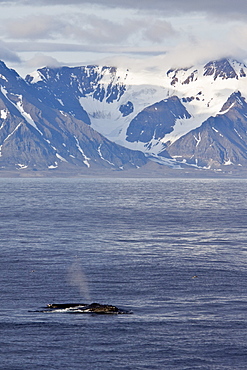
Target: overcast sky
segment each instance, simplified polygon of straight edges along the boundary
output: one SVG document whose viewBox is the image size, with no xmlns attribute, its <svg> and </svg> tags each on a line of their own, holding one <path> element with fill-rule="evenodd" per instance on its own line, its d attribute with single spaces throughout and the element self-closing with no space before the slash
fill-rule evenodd
<svg viewBox="0 0 247 370">
<path fill-rule="evenodd" d="M 150 67 L 156 63 L 169 65 L 171 67 L 186 67 L 198 62 L 204 62 L 216 58 L 232 56 L 242 60 L 247 58 L 247 0 L 115 0 L 91 0 L 90 2 L 82 0 L 9 0 L 5 1 L 0 0 L 0 59 L 23 75 L 45 65 L 53 66 L 66 65 L 79 65 L 93 63 L 121 64 L 127 67 L 131 64 L 136 66 L 142 64 Z"/>
</svg>

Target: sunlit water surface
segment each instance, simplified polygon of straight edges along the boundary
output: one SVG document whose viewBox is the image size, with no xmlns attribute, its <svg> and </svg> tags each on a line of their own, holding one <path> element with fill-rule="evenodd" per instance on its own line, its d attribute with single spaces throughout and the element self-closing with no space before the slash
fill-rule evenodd
<svg viewBox="0 0 247 370">
<path fill-rule="evenodd" d="M 247 180 L 97 179 L 0 179 L 0 284 L 1 294 L 0 317 L 0 337 L 1 369 L 131 369 L 246 369 L 247 355 Z M 129 315 L 103 315 L 35 312 L 49 303 L 78 302 L 96 302 L 115 305 L 134 312 Z"/>
</svg>

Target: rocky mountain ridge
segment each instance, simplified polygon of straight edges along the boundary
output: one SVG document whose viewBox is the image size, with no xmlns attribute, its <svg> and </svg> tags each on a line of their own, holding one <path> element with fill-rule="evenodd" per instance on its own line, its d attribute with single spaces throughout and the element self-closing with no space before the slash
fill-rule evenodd
<svg viewBox="0 0 247 370">
<path fill-rule="evenodd" d="M 26 82 L 14 71 L 7 68 L 4 63 L 0 63 L 0 165 L 1 169 L 8 170 L 18 169 L 49 170 L 60 168 L 69 169 L 73 167 L 88 169 L 103 169 L 122 170 L 128 168 L 137 168 L 145 164 L 147 160 L 143 153 L 130 150 L 113 143 L 94 130 L 82 120 L 52 105 L 53 101 L 48 105 L 39 98 L 33 87 Z"/>
<path fill-rule="evenodd" d="M 10 168 L 47 170 L 76 167 L 81 170 L 106 169 L 117 171 L 145 166 L 150 160 L 174 168 L 206 169 L 216 171 L 229 171 L 247 167 L 247 103 L 247 67 L 242 63 L 227 58 L 210 62 L 204 65 L 178 69 L 142 70 L 137 71 L 103 66 L 93 66 L 50 68 L 46 67 L 38 70 L 22 79 L 16 72 L 7 68 L 4 63 L 0 63 L 0 167 L 6 169 Z"/>
</svg>

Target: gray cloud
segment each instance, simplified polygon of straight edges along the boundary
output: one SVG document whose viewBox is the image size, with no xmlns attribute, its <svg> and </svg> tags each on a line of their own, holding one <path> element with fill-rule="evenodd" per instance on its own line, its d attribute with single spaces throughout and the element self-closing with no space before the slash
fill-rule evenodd
<svg viewBox="0 0 247 370">
<path fill-rule="evenodd" d="M 126 0 L 72 0 L 69 1 L 65 0 L 36 0 L 34 3 L 33 0 L 22 0 L 18 1 L 10 0 L 8 1 L 0 0 L 0 3 L 5 4 L 30 5 L 34 6 L 45 5 L 91 5 L 97 5 L 114 8 L 124 8 L 145 10 L 154 11 L 162 11 L 168 14 L 173 14 L 173 15 L 190 12 L 205 12 L 212 15 L 213 14 L 219 16 L 240 16 L 247 15 L 247 4 L 246 0 L 209 0 L 205 1 L 195 0 Z"/>
<path fill-rule="evenodd" d="M 74 19 L 73 23 L 65 22 L 65 26 L 63 32 L 66 37 L 75 38 L 73 39 L 91 43 L 108 43 L 112 44 L 116 43 L 120 43 L 128 39 L 128 38 L 132 33 L 137 31 L 138 26 L 133 22 L 128 22 L 130 27 L 126 27 L 125 21 L 123 24 L 99 17 L 95 15 L 91 15 L 83 18 L 81 15 L 78 19 Z"/>
<path fill-rule="evenodd" d="M 143 36 L 148 40 L 157 43 L 161 43 L 165 38 L 178 35 L 178 32 L 172 27 L 171 23 L 164 20 L 158 19 L 152 20 L 154 19 L 149 19 L 151 20 L 146 22 L 146 26 L 143 32 Z"/>
<path fill-rule="evenodd" d="M 2 60 L 16 63 L 20 63 L 21 61 L 21 60 L 17 54 L 15 53 L 17 52 L 12 51 L 7 44 L 2 41 L 0 41 L 0 60 Z"/>
<path fill-rule="evenodd" d="M 160 47 L 131 47 L 110 45 L 84 44 L 61 43 L 51 42 L 40 42 L 36 43 L 24 42 L 8 42 L 9 47 L 16 52 L 34 52 L 45 53 L 60 52 L 65 53 L 82 52 L 89 52 L 101 54 L 108 54 L 106 53 L 115 54 L 121 54 L 119 53 L 128 54 L 136 54 L 153 55 L 157 55 L 165 52 L 164 48 Z"/>
<path fill-rule="evenodd" d="M 92 15 L 85 18 L 85 27 L 71 27 L 70 29 L 71 35 L 75 32 L 78 39 L 83 39 L 88 42 L 116 44 L 124 42 L 124 43 L 133 41 L 133 37 L 138 43 L 141 39 L 159 43 L 159 42 L 164 41 L 164 38 L 168 38 L 174 36 L 176 32 L 170 23 L 164 20 L 159 20 L 153 17 L 141 17 L 132 19 L 130 18 L 125 19 L 122 23 L 101 18 L 97 16 Z"/>
<path fill-rule="evenodd" d="M 20 12 L 12 12 L 11 7 L 3 14 L 0 26 L 0 32 L 6 43 L 0 45 L 0 59 L 19 64 L 20 60 L 17 54 L 21 55 L 22 59 L 30 58 L 30 65 L 56 63 L 54 56 L 60 61 L 66 54 L 67 61 L 82 55 L 94 55 L 98 58 L 103 56 L 124 55 L 135 56 L 166 55 L 167 65 L 175 62 L 188 64 L 201 58 L 206 60 L 220 56 L 239 55 L 247 44 L 247 28 L 245 22 L 241 22 L 247 14 L 247 0 L 179 0 L 86 0 L 10 0 L 6 1 L 0 0 L 1 5 L 3 10 L 11 5 L 16 5 Z M 234 22 L 219 22 L 224 18 Z M 33 53 L 44 53 L 33 57 Z M 49 53 L 49 58 L 43 55 Z"/>
<path fill-rule="evenodd" d="M 14 19 L 10 19 L 3 21 L 1 27 L 3 31 L 8 38 L 19 39 L 27 39 L 31 40 L 53 38 L 63 30 L 64 26 L 63 22 L 57 19 L 53 16 L 46 16 L 42 15 L 42 16 L 37 15 L 37 16 L 18 18 Z"/>
<path fill-rule="evenodd" d="M 131 18 L 126 18 L 121 22 L 103 18 L 96 15 L 81 15 L 72 14 L 69 19 L 66 15 L 61 15 L 57 18 L 49 15 L 37 15 L 3 21 L 1 25 L 2 33 L 9 39 L 16 40 L 60 40 L 74 40 L 78 42 L 105 44 L 133 43 L 145 40 L 158 43 L 177 34 L 170 23 L 164 20 L 158 19 L 155 17 L 146 17 L 142 16 Z"/>
</svg>

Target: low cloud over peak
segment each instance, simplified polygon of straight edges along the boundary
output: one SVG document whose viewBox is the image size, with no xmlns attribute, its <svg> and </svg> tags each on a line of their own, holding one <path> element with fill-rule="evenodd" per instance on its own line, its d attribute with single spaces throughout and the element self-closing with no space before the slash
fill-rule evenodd
<svg viewBox="0 0 247 370">
<path fill-rule="evenodd" d="M 206 1 L 190 0 L 125 0 L 70 0 L 38 0 L 34 2 L 30 0 L 14 0 L 4 1 L 0 0 L 0 4 L 4 10 L 0 16 L 0 30 L 3 43 L 0 47 L 1 51 L 0 58 L 17 63 L 21 60 L 38 60 L 37 53 L 41 53 L 54 60 L 71 65 L 83 62 L 91 63 L 102 58 L 112 58 L 117 55 L 123 58 L 127 56 L 146 58 L 157 55 L 165 56 L 170 65 L 179 63 L 190 64 L 198 60 L 216 59 L 222 56 L 244 56 L 247 49 L 247 31 L 245 19 L 247 12 L 247 0 L 237 0 L 233 3 L 225 0 L 210 0 Z"/>
<path fill-rule="evenodd" d="M 7 61 L 7 62 L 20 63 L 21 61 L 21 60 L 17 53 L 13 52 L 3 41 L 0 41 L 0 60 Z"/>
</svg>

